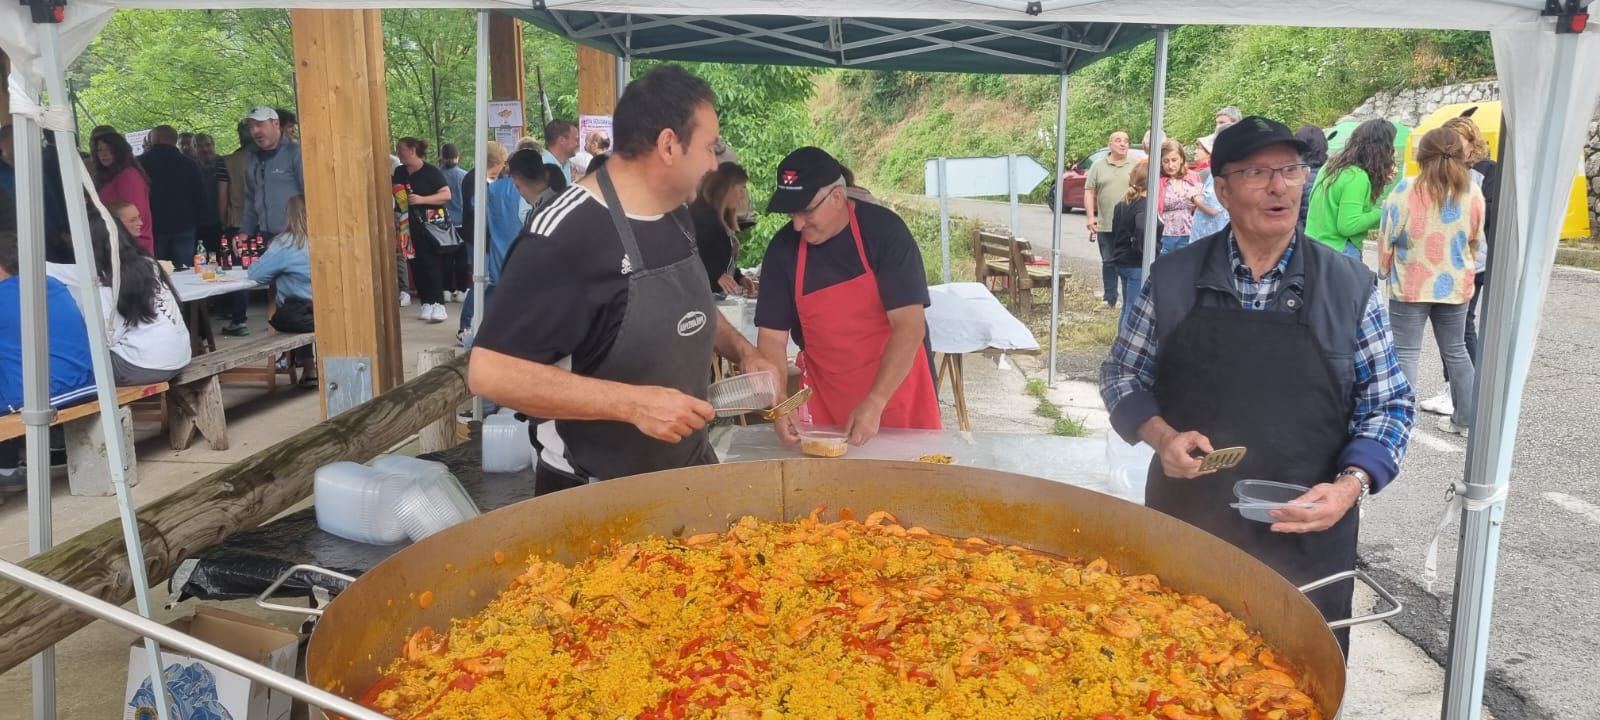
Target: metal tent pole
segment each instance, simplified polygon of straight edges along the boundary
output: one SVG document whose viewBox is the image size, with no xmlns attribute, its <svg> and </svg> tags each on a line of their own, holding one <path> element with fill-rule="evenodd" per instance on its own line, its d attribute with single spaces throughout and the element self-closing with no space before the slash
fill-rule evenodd
<svg viewBox="0 0 1600 720">
<path fill-rule="evenodd" d="M 1150 143 L 1147 160 L 1148 164 L 1147 197 L 1149 203 L 1143 241 L 1144 250 L 1141 271 L 1141 283 L 1147 282 L 1151 264 L 1157 253 L 1157 220 L 1162 199 L 1158 197 L 1160 176 L 1162 133 L 1169 51 L 1169 28 L 1158 28 L 1156 40 L 1156 52 L 1151 112 Z M 1130 303 L 1137 299 L 1140 288 L 1133 288 L 1129 291 L 1133 296 L 1123 298 L 1123 302 Z"/>
<path fill-rule="evenodd" d="M 1064 173 L 1066 104 L 1068 89 L 1068 74 L 1064 71 L 1060 74 L 1058 90 L 1058 114 L 1056 128 L 1056 155 L 1055 172 L 1052 182 L 1056 183 L 1055 192 L 1051 194 L 1057 199 L 1052 203 L 1051 264 L 1051 303 L 1048 351 L 1046 374 L 1047 386 L 1053 388 L 1056 383 L 1056 376 L 1061 292 L 1059 269 L 1061 250 L 1062 216 L 1061 178 Z"/>
<path fill-rule="evenodd" d="M 1564 196 L 1566 174 L 1572 166 L 1561 141 L 1554 140 L 1531 145 L 1508 142 L 1500 159 L 1502 170 L 1501 210 L 1494 251 L 1495 274 L 1490 290 L 1482 366 L 1475 388 L 1480 401 L 1469 441 L 1466 480 L 1457 486 L 1463 505 L 1444 701 L 1440 715 L 1447 720 L 1479 720 L 1481 713 L 1496 578 L 1499 541 L 1525 382 L 1530 367 L 1561 220 L 1534 199 Z M 1557 34 L 1540 38 L 1540 45 L 1553 52 L 1541 106 L 1503 115 L 1507 124 L 1502 136 L 1518 131 L 1514 123 L 1540 118 L 1553 138 L 1559 138 L 1566 125 L 1580 82 L 1576 73 L 1593 63 L 1584 61 L 1583 35 Z M 1532 156 L 1532 186 L 1520 188 L 1516 181 L 1516 159 L 1525 152 Z M 1494 39 L 1502 77 L 1510 76 L 1504 59 L 1512 54 L 1505 45 L 1525 39 L 1497 33 Z M 1518 222 L 1523 210 L 1528 211 L 1525 227 Z M 1535 62 L 1524 55 L 1527 66 Z"/>
<path fill-rule="evenodd" d="M 16 113 L 14 131 L 17 221 L 24 402 L 21 418 L 25 426 L 25 444 L 30 555 L 48 551 L 54 543 L 49 452 L 49 425 L 55 414 L 49 405 L 48 338 L 46 307 L 42 211 L 42 184 L 34 179 L 42 177 L 41 148 L 42 136 L 38 122 L 28 113 Z M 52 647 L 35 656 L 31 662 L 34 718 L 48 720 L 56 717 L 55 655 Z M 22 73 L 14 69 L 9 79 L 12 98 L 36 96 L 36 90 Z"/>
<path fill-rule="evenodd" d="M 102 297 L 99 292 L 82 292 L 79 299 L 89 339 L 101 421 L 113 485 L 115 490 L 137 608 L 144 618 L 154 617 L 143 547 L 128 481 L 128 457 L 132 449 L 125 445 L 108 343 Z M 83 193 L 78 191 L 86 169 L 74 154 L 65 151 L 74 141 L 66 128 L 56 129 L 57 158 L 61 173 L 78 274 L 85 286 L 96 282 L 95 257 L 88 229 L 87 208 Z M 38 24 L 43 73 L 52 101 L 67 99 L 61 58 L 59 25 L 52 23 Z M 145 643 L 153 688 L 159 701 L 166 698 L 159 644 L 147 637 Z M 170 720 L 167 703 L 157 701 L 158 720 Z"/>
<path fill-rule="evenodd" d="M 488 277 L 486 265 L 487 249 L 487 152 L 489 112 L 489 51 L 490 11 L 480 10 L 478 14 L 476 60 L 476 124 L 474 150 L 477 165 L 474 175 L 474 191 L 476 199 L 473 209 L 472 265 L 473 269 L 473 318 L 470 325 L 471 338 L 475 340 L 485 315 L 487 284 Z M 472 402 L 473 419 L 483 420 L 483 399 L 475 395 Z"/>
<path fill-rule="evenodd" d="M 946 158 L 941 157 L 937 159 L 936 171 L 939 200 L 940 220 L 942 283 L 949 284 L 951 275 L 949 205 L 948 184 L 948 176 Z"/>
</svg>

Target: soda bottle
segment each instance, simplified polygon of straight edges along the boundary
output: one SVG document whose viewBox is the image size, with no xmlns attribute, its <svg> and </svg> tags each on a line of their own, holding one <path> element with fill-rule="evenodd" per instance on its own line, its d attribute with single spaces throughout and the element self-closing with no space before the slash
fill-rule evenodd
<svg viewBox="0 0 1600 720">
<path fill-rule="evenodd" d="M 205 270 L 206 260 L 206 252 L 203 242 L 197 242 L 195 253 L 193 257 L 193 267 L 196 274 L 203 275 Z"/>
</svg>

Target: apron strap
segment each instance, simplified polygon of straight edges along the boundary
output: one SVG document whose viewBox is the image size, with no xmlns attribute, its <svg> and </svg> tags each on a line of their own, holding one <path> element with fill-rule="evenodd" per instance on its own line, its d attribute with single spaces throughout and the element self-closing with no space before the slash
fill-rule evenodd
<svg viewBox="0 0 1600 720">
<path fill-rule="evenodd" d="M 645 266 L 635 235 L 622 207 L 606 166 L 602 166 L 597 175 L 597 180 L 611 218 L 618 233 L 630 263 L 635 272 L 643 270 Z"/>
</svg>

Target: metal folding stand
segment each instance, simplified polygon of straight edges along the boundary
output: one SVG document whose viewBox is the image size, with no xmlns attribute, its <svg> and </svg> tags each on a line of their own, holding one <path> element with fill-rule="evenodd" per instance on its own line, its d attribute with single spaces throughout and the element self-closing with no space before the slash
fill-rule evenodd
<svg viewBox="0 0 1600 720">
<path fill-rule="evenodd" d="M 30 549 L 36 555 L 53 545 L 49 466 L 48 425 L 54 414 L 49 405 L 48 325 L 46 315 L 42 212 L 40 150 L 42 125 L 54 132 L 79 277 L 88 283 L 98 277 L 81 186 L 93 193 L 76 154 L 66 149 L 75 147 L 70 109 L 63 106 L 43 107 L 36 100 L 35 89 L 20 72 L 11 78 L 12 109 L 17 121 L 17 174 L 19 178 L 19 246 L 24 332 L 25 421 L 29 461 Z M 128 451 L 121 431 L 101 296 L 98 292 L 84 292 L 78 297 L 88 334 L 99 408 L 110 465 L 138 608 L 146 618 L 153 616 L 148 577 L 127 474 Z M 41 1 L 30 3 L 38 39 L 44 79 L 53 102 L 67 99 L 60 52 L 61 4 Z M 33 661 L 34 715 L 40 720 L 50 720 L 56 716 L 54 653 L 46 650 Z M 158 643 L 146 639 L 153 686 L 164 689 Z M 157 702 L 159 720 L 171 718 L 166 702 Z M 116 266 L 115 240 L 111 265 Z"/>
<path fill-rule="evenodd" d="M 1051 262 L 1051 303 L 1048 351 L 1046 374 L 1047 386 L 1052 388 L 1056 386 L 1061 287 L 1059 268 L 1061 251 L 1062 215 L 1062 198 L 1061 180 L 1064 170 L 1066 103 L 1068 92 L 1068 75 L 1064 70 L 1059 76 L 1058 99 L 1058 111 L 1056 129 L 1056 155 L 1055 172 L 1052 182 L 1056 184 L 1052 205 Z"/>
<path fill-rule="evenodd" d="M 472 262 L 473 278 L 471 337 L 476 338 L 485 314 L 488 275 L 486 266 L 488 234 L 487 229 L 487 152 L 489 112 L 489 11 L 479 10 L 477 21 L 476 72 L 475 104 L 476 108 L 476 128 L 474 146 L 476 169 L 474 175 L 474 192 L 477 199 L 472 210 L 473 214 Z M 474 396 L 472 402 L 473 419 L 481 421 L 483 417 L 484 403 L 481 397 Z"/>
</svg>

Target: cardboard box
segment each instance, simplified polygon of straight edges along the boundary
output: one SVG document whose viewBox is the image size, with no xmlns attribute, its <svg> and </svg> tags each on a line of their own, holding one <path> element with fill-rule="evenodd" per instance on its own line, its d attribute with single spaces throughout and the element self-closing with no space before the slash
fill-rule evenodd
<svg viewBox="0 0 1600 720">
<path fill-rule="evenodd" d="M 291 697 L 233 672 L 184 653 L 162 648 L 167 688 L 178 709 L 178 716 L 195 720 L 287 720 L 291 710 Z M 193 616 L 172 621 L 169 627 L 254 661 L 285 675 L 295 675 L 299 636 L 270 623 L 210 607 L 197 607 Z M 125 720 L 154 720 L 157 716 L 148 671 L 148 657 L 142 637 L 130 646 L 130 663 L 125 695 Z"/>
</svg>

